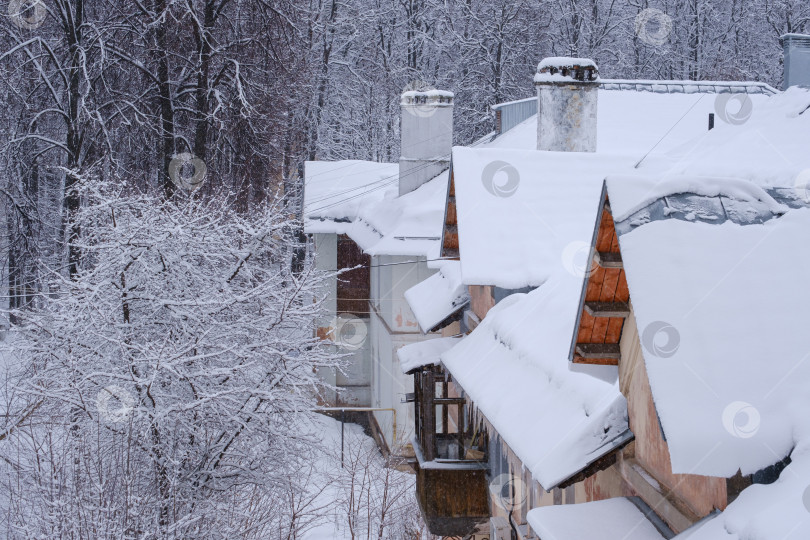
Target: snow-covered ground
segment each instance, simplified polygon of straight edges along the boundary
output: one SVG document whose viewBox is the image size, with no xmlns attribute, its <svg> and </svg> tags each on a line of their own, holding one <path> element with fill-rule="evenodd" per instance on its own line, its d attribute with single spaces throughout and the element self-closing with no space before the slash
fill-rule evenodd
<svg viewBox="0 0 810 540">
<path fill-rule="evenodd" d="M 364 434 L 361 425 L 345 423 L 344 464 L 341 468 L 341 422 L 326 416 L 318 415 L 304 428 L 315 442 L 314 475 L 307 478 L 306 493 L 302 500 L 308 503 L 302 523 L 306 523 L 301 537 L 305 540 L 339 540 L 357 538 L 379 538 L 382 529 L 382 538 L 414 538 L 423 528 L 414 496 L 415 475 L 389 467 L 372 439 Z"/>
</svg>

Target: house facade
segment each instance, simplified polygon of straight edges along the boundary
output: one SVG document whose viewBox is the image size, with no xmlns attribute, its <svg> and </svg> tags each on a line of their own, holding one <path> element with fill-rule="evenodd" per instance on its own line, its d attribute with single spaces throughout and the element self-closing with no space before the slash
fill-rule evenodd
<svg viewBox="0 0 810 540">
<path fill-rule="evenodd" d="M 437 272 L 447 179 L 447 171 L 452 143 L 453 95 L 447 91 L 406 92 L 402 97 L 402 156 L 398 164 L 361 161 L 307 162 L 305 168 L 304 221 L 319 268 L 339 272 L 326 292 L 328 314 L 317 331 L 320 336 L 334 342 L 337 349 L 346 356 L 345 368 L 319 374 L 331 388 L 321 399 L 325 406 L 367 412 L 379 444 L 387 451 L 410 454 L 410 439 L 413 433 L 413 411 L 404 398 L 412 391 L 412 379 L 402 373 L 396 351 L 405 345 L 441 336 L 437 333 L 421 333 L 418 319 L 405 299 L 405 292 Z"/>
<path fill-rule="evenodd" d="M 810 525 L 795 509 L 803 497 L 805 424 L 789 411 L 788 401 L 805 407 L 803 399 L 774 399 L 803 376 L 803 357 L 810 352 L 794 319 L 770 313 L 799 313 L 807 289 L 789 293 L 762 276 L 777 275 L 780 282 L 799 281 L 807 268 L 807 242 L 787 248 L 809 211 L 810 155 L 802 145 L 810 133 L 808 92 L 788 83 L 784 93 L 757 82 L 604 80 L 595 63 L 581 59 L 552 58 L 538 65 L 535 97 L 494 107 L 499 131 L 469 147 L 450 148 L 446 115 L 453 98 L 442 92 L 403 95 L 403 146 L 420 149 L 386 170 L 338 177 L 346 162 L 308 164 L 307 228 L 314 235 L 320 263 L 334 269 L 367 265 L 368 307 L 361 331 L 368 369 L 367 399 L 386 445 L 412 455 L 420 507 L 431 532 L 445 537 L 546 539 L 803 538 Z M 359 286 L 342 293 L 335 284 L 335 304 L 362 296 Z M 746 295 L 718 292 L 739 273 L 738 291 L 759 291 Z M 758 518 L 791 524 L 762 533 Z M 787 56 L 790 80 L 801 81 L 803 70 Z M 422 144 L 418 131 L 448 143 L 440 148 Z M 350 255 L 330 255 L 341 234 Z M 397 429 L 381 420 L 389 409 L 396 411 Z M 330 191 L 319 193 L 318 181 L 331 174 Z M 332 336 L 341 323 L 325 322 L 323 335 Z M 771 360 L 768 346 L 794 362 Z M 396 188 L 395 196 L 381 197 L 378 186 Z M 732 356 L 751 370 L 731 369 Z M 683 298 L 694 304 L 668 312 Z M 722 349 L 731 343 L 744 343 L 731 354 Z M 786 51 L 802 38 L 786 36 Z M 738 320 L 743 312 L 769 313 Z M 756 253 L 759 245 L 772 249 L 768 256 Z M 331 171 L 319 178 L 318 166 Z"/>
<path fill-rule="evenodd" d="M 796 91 L 789 98 L 748 83 L 701 83 L 657 82 L 654 89 L 633 81 L 601 81 L 596 108 L 633 92 L 659 92 L 660 101 L 647 109 L 644 93 L 631 99 L 647 119 L 676 101 L 671 93 L 693 96 L 692 105 L 708 121 L 710 114 L 719 115 L 717 132 L 707 133 L 710 122 L 695 122 L 672 142 L 649 136 L 648 147 L 627 160 L 620 153 L 569 144 L 570 130 L 538 136 L 537 145 L 551 152 L 516 152 L 503 139 L 524 137 L 532 125 L 517 125 L 487 148 L 454 149 L 443 239 L 443 256 L 459 259 L 461 282 L 469 287 L 470 305 L 460 318 L 465 339 L 419 368 L 409 366 L 419 382 L 427 376 L 444 381 L 425 406 L 418 390 L 416 410 L 429 419 L 437 396 L 461 396 L 466 400 L 461 420 L 449 424 L 465 432 L 455 438 L 470 443 L 462 450 L 429 459 L 421 447 L 419 470 L 458 468 L 452 485 L 462 484 L 472 449 L 485 449 L 489 519 L 480 518 L 474 495 L 466 492 L 466 506 L 460 509 L 425 498 L 425 515 L 443 511 L 444 523 L 454 534 L 498 538 L 670 538 L 716 528 L 723 518 L 715 517 L 749 487 L 748 494 L 780 477 L 789 452 L 775 451 L 771 457 L 730 471 L 674 460 L 670 445 L 679 441 L 660 418 L 655 381 L 647 372 L 651 351 L 666 350 L 669 327 L 649 320 L 639 331 L 632 287 L 628 285 L 620 236 L 653 220 L 644 208 L 615 226 L 605 177 L 641 175 L 650 170 L 666 181 L 672 175 L 705 175 L 741 162 L 746 165 L 733 172 L 749 183 L 773 181 L 773 167 L 752 166 L 758 155 L 777 152 L 738 142 L 764 131 L 767 117 L 784 108 L 801 110 L 806 97 Z M 754 215 L 749 225 L 764 223 L 763 200 L 754 201 L 736 191 L 739 182 L 720 183 L 701 195 L 730 210 L 711 216 L 682 184 L 663 189 L 658 182 L 645 184 L 651 193 L 664 189 L 651 216 L 681 217 L 686 223 L 738 224 L 739 213 Z M 585 67 L 555 59 L 540 65 L 537 127 L 543 125 L 543 107 L 565 102 L 565 114 L 572 114 L 571 100 L 553 94 L 570 90 L 581 95 L 583 86 L 595 82 Z M 793 158 L 776 186 L 761 197 L 799 212 L 804 206 L 797 198 L 800 173 L 807 165 L 797 143 L 770 126 L 771 142 Z M 597 132 L 616 128 L 594 120 L 620 116 L 594 111 L 586 96 L 573 100 L 585 104 L 578 128 L 590 125 Z M 729 118 L 723 106 L 732 100 L 762 111 L 752 119 Z M 643 127 L 623 125 L 638 130 L 615 139 L 624 148 L 632 147 Z M 566 70 L 579 80 L 562 82 L 550 92 L 545 87 Z M 426 480 L 417 490 L 447 491 L 441 480 Z M 677 391 L 687 396 L 700 381 L 692 381 Z M 720 150 L 722 159 L 703 148 L 707 140 Z M 487 434 L 483 444 L 474 437 L 480 425 Z M 431 444 L 430 437 L 418 433 L 416 444 Z M 558 110 L 550 125 L 566 125 Z M 803 118 L 794 124 L 793 138 L 801 132 Z M 683 181 L 693 191 L 697 180 L 690 178 Z M 426 422 L 441 432 L 442 422 Z M 500 176 L 492 188 L 492 169 Z M 568 150 L 592 154 L 563 155 Z M 668 261 L 675 269 L 685 261 Z M 704 99 L 712 108 L 699 110 Z M 430 383 L 420 391 L 423 401 Z M 668 133 L 679 133 L 677 122 Z"/>
</svg>

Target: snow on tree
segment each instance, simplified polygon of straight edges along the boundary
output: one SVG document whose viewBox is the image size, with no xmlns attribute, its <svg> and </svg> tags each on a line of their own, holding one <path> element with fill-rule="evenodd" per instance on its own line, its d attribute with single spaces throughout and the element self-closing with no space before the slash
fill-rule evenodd
<svg viewBox="0 0 810 540">
<path fill-rule="evenodd" d="M 283 510 L 271 504 L 299 470 L 312 440 L 299 430 L 318 390 L 317 369 L 337 366 L 340 359 L 313 337 L 315 320 L 320 316 L 319 289 L 327 276 L 306 263 L 300 274 L 290 271 L 295 226 L 277 206 L 269 203 L 248 216 L 234 212 L 224 198 L 182 197 L 167 201 L 127 189 L 124 182 L 106 182 L 84 177 L 77 187 L 83 204 L 76 216 L 82 264 L 73 281 L 54 268 L 50 274 L 52 295 L 37 298 L 36 307 L 15 313 L 19 322 L 7 342 L 6 353 L 14 390 L 6 395 L 10 414 L 20 425 L 9 423 L 0 453 L 6 464 L 6 530 L 11 537 L 258 538 L 276 527 Z"/>
</svg>

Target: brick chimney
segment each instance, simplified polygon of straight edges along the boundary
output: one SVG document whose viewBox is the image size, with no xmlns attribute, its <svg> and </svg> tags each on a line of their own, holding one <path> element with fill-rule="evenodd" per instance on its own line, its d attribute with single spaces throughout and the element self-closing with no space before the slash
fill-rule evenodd
<svg viewBox="0 0 810 540">
<path fill-rule="evenodd" d="M 794 34 L 784 34 L 780 39 L 783 45 L 784 55 L 784 76 L 783 91 L 792 86 L 810 86 L 810 35 Z"/>
<path fill-rule="evenodd" d="M 595 152 L 597 144 L 597 112 L 599 80 L 597 67 L 593 60 L 579 58 L 553 57 L 542 60 L 538 66 L 534 80 L 538 95 L 538 131 L 537 150 L 576 152 Z"/>
<path fill-rule="evenodd" d="M 449 167 L 453 132 L 453 93 L 439 90 L 405 91 L 401 97 L 401 155 L 399 163 L 399 196 L 411 192 Z"/>
</svg>

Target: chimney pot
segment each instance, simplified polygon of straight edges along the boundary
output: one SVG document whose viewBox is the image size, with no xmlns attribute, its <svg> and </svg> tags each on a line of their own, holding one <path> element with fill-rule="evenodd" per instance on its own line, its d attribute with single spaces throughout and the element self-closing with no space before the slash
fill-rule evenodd
<svg viewBox="0 0 810 540">
<path fill-rule="evenodd" d="M 551 57 L 540 61 L 534 80 L 538 95 L 538 150 L 596 152 L 597 114 L 599 80 L 598 67 L 593 60 L 583 58 Z"/>
<path fill-rule="evenodd" d="M 402 112 L 401 123 L 401 154 L 399 166 L 399 195 L 403 195 L 416 189 L 449 167 L 453 130 L 453 108 L 454 94 L 447 91 L 428 89 L 406 91 L 401 96 L 400 104 Z"/>
<path fill-rule="evenodd" d="M 784 79 L 783 88 L 785 90 L 791 86 L 810 86 L 810 35 L 796 34 L 786 34 L 780 37 L 781 42 L 782 41 L 784 53 Z"/>
</svg>

